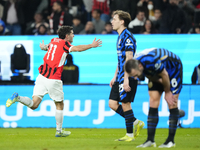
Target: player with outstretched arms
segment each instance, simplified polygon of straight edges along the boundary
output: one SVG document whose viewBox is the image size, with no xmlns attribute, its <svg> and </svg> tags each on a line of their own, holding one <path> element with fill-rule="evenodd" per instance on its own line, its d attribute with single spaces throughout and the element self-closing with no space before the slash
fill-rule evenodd
<svg viewBox="0 0 200 150">
<path fill-rule="evenodd" d="M 62 27 L 58 29 L 58 34 L 59 38 L 53 38 L 49 44 L 48 45 L 44 45 L 44 41 L 40 44 L 40 48 L 43 50 L 47 51 L 43 59 L 44 63 L 39 67 L 39 74 L 37 78 L 36 79 L 34 88 L 33 93 L 32 100 L 28 97 L 19 96 L 16 92 L 7 100 L 6 105 L 8 107 L 10 107 L 13 103 L 18 102 L 20 102 L 33 110 L 37 108 L 41 102 L 45 94 L 49 94 L 50 98 L 55 101 L 56 109 L 55 117 L 56 121 L 56 132 L 55 136 L 58 137 L 65 137 L 71 134 L 71 132 L 62 130 L 63 117 L 63 113 L 64 103 L 63 104 L 64 97 L 63 88 L 63 84 L 61 80 L 61 75 L 63 70 L 63 66 L 67 56 L 70 52 L 79 52 L 87 50 L 92 48 L 99 47 L 101 46 L 102 42 L 100 39 L 96 40 L 96 37 L 91 44 L 86 45 L 82 45 L 74 46 L 70 44 L 73 42 L 74 35 L 72 26 L 62 26 Z"/>
</svg>

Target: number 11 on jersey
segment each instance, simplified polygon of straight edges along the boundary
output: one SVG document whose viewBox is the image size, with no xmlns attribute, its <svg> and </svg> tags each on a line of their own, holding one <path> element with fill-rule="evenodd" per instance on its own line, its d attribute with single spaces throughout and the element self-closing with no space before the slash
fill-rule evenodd
<svg viewBox="0 0 200 150">
<path fill-rule="evenodd" d="M 57 48 L 57 45 L 50 44 L 50 48 L 48 52 L 47 59 L 48 60 L 51 54 L 51 61 L 53 61 L 55 52 Z M 52 50 L 53 48 L 53 52 Z"/>
</svg>

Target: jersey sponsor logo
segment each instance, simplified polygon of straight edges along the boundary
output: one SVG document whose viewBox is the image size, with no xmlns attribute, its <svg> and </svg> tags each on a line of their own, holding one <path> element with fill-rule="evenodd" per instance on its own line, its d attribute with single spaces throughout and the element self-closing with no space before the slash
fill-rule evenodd
<svg viewBox="0 0 200 150">
<path fill-rule="evenodd" d="M 125 46 L 132 46 L 133 44 L 130 39 L 127 39 L 126 42 Z"/>
</svg>

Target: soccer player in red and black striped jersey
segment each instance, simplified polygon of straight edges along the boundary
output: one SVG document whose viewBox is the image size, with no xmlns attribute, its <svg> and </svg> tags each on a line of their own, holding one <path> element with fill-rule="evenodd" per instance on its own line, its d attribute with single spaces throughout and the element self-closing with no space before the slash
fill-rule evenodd
<svg viewBox="0 0 200 150">
<path fill-rule="evenodd" d="M 44 62 L 39 68 L 39 74 L 36 80 L 33 93 L 32 100 L 30 98 L 26 97 L 19 96 L 16 92 L 7 100 L 6 105 L 8 107 L 10 107 L 13 103 L 18 102 L 20 102 L 25 105 L 34 110 L 38 107 L 42 100 L 45 94 L 49 94 L 50 98 L 54 100 L 55 101 L 56 109 L 56 116 L 55 114 L 56 122 L 56 132 L 55 136 L 58 137 L 65 137 L 71 134 L 71 132 L 69 131 L 62 131 L 63 115 L 63 109 L 64 105 L 63 103 L 64 97 L 63 88 L 63 84 L 61 80 L 61 75 L 63 70 L 63 66 L 66 59 L 66 56 L 71 52 L 79 52 L 87 50 L 91 48 L 100 47 L 102 43 L 101 39 L 96 40 L 96 37 L 91 44 L 86 45 L 82 45 L 74 46 L 70 44 L 73 42 L 74 35 L 72 26 L 62 26 L 62 27 L 58 29 L 58 34 L 59 38 L 53 38 L 49 44 L 48 45 L 44 45 L 44 41 L 40 44 L 40 48 L 43 50 L 47 51 L 47 52 L 43 58 Z"/>
</svg>

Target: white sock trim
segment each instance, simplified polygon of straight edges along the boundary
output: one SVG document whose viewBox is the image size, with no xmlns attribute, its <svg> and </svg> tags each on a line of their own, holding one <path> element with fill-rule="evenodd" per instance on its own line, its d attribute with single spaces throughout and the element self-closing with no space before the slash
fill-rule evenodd
<svg viewBox="0 0 200 150">
<path fill-rule="evenodd" d="M 134 126 L 138 124 L 139 120 L 137 119 L 136 119 L 133 124 Z"/>
<path fill-rule="evenodd" d="M 132 137 L 133 137 L 133 133 L 126 133 L 127 136 Z"/>
</svg>

